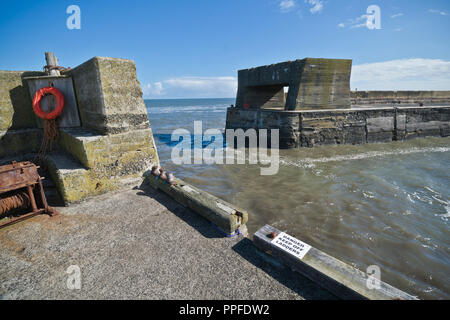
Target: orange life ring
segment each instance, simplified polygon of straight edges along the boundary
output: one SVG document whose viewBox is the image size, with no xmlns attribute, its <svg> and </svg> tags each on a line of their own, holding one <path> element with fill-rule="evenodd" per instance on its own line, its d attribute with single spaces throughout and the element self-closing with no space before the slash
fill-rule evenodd
<svg viewBox="0 0 450 320">
<path fill-rule="evenodd" d="M 57 89 L 53 87 L 45 87 L 36 91 L 33 100 L 33 110 L 36 115 L 42 119 L 49 120 L 57 118 L 62 113 L 65 104 L 65 100 L 63 94 Z M 55 96 L 57 100 L 57 106 L 53 111 L 49 112 L 45 112 L 41 109 L 40 102 L 42 97 L 47 94 L 51 94 Z"/>
</svg>

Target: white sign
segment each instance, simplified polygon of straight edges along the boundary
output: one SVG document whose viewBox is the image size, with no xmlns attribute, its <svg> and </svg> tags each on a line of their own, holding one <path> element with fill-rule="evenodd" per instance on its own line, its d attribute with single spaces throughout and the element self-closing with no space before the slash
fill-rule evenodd
<svg viewBox="0 0 450 320">
<path fill-rule="evenodd" d="M 283 232 L 270 242 L 274 245 L 292 254 L 301 260 L 311 248 L 311 246 L 287 234 Z"/>
</svg>

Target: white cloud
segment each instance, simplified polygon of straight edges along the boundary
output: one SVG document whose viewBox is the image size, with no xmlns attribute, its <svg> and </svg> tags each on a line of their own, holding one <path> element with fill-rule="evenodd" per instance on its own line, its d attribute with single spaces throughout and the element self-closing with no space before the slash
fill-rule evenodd
<svg viewBox="0 0 450 320">
<path fill-rule="evenodd" d="M 403 13 L 398 13 L 390 16 L 392 17 L 390 18 L 395 18 L 400 17 L 404 15 Z"/>
<path fill-rule="evenodd" d="M 353 66 L 351 80 L 351 88 L 361 90 L 450 90 L 450 61 L 438 59 L 429 59 L 414 58 L 410 59 L 404 59 L 382 62 L 358 65 Z"/>
<path fill-rule="evenodd" d="M 439 14 L 443 16 L 448 16 L 448 12 L 434 9 L 429 9 L 428 11 L 431 13 Z"/>
<path fill-rule="evenodd" d="M 349 21 L 350 27 L 351 29 L 363 27 L 367 27 L 368 23 L 368 15 L 364 14 L 359 17 L 355 19 L 350 19 Z"/>
<path fill-rule="evenodd" d="M 357 65 L 352 66 L 351 88 L 361 90 L 450 90 L 450 61 L 439 59 L 432 59 L 412 58 Z M 187 77 L 178 77 L 169 79 L 144 86 L 144 98 L 210 98 L 235 97 L 237 89 L 237 79 L 233 77 Z"/>
<path fill-rule="evenodd" d="M 307 3 L 311 5 L 312 6 L 310 10 L 310 11 L 312 14 L 319 13 L 323 10 L 324 6 L 323 4 L 323 0 L 305 0 L 305 3 Z"/>
<path fill-rule="evenodd" d="M 233 77 L 180 77 L 172 78 L 159 82 L 152 84 L 154 85 L 149 84 L 144 87 L 144 98 L 211 98 L 232 97 L 236 96 L 237 86 L 237 79 Z"/>
<path fill-rule="evenodd" d="M 292 10 L 296 5 L 295 1 L 293 0 L 282 0 L 279 5 L 281 12 L 288 12 Z"/>
<path fill-rule="evenodd" d="M 161 96 L 163 93 L 163 86 L 161 82 L 157 82 L 152 85 L 153 84 L 148 84 L 144 86 L 143 91 L 144 96 Z"/>
<path fill-rule="evenodd" d="M 351 29 L 363 27 L 367 27 L 368 15 L 366 14 L 361 15 L 361 16 L 354 19 L 348 19 L 345 23 L 343 22 L 339 23 L 338 26 L 340 28 L 345 28 L 346 26 L 350 28 Z"/>
</svg>

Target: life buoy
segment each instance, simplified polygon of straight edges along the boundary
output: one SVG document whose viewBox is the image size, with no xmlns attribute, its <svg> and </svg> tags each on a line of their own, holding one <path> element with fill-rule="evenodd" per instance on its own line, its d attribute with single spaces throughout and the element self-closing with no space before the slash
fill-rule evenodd
<svg viewBox="0 0 450 320">
<path fill-rule="evenodd" d="M 33 110 L 36 115 L 41 118 L 45 120 L 51 120 L 57 118 L 62 113 L 65 104 L 65 100 L 63 94 L 57 89 L 53 87 L 45 87 L 36 91 L 33 100 Z M 51 94 L 55 96 L 57 100 L 57 106 L 53 111 L 49 112 L 45 112 L 41 109 L 40 102 L 42 97 L 47 94 Z"/>
</svg>

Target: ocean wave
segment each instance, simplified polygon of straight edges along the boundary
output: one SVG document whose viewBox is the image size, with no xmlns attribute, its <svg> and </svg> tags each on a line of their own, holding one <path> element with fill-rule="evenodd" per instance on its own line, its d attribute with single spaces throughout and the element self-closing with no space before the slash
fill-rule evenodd
<svg viewBox="0 0 450 320">
<path fill-rule="evenodd" d="M 302 168 L 310 168 L 315 167 L 315 163 L 324 163 L 333 162 L 350 161 L 357 160 L 394 155 L 404 155 L 418 153 L 446 152 L 450 152 L 450 147 L 427 147 L 425 148 L 414 148 L 401 150 L 385 151 L 373 151 L 369 152 L 350 155 L 340 155 L 329 157 L 314 158 L 294 159 L 288 157 L 284 157 L 280 159 L 280 163 L 287 166 L 296 166 Z"/>
<path fill-rule="evenodd" d="M 202 106 L 197 105 L 185 106 L 176 106 L 154 107 L 147 107 L 148 114 L 157 114 L 180 113 L 197 113 L 202 112 L 202 113 L 206 112 L 211 113 L 225 112 L 229 105 L 225 105 Z"/>
</svg>

